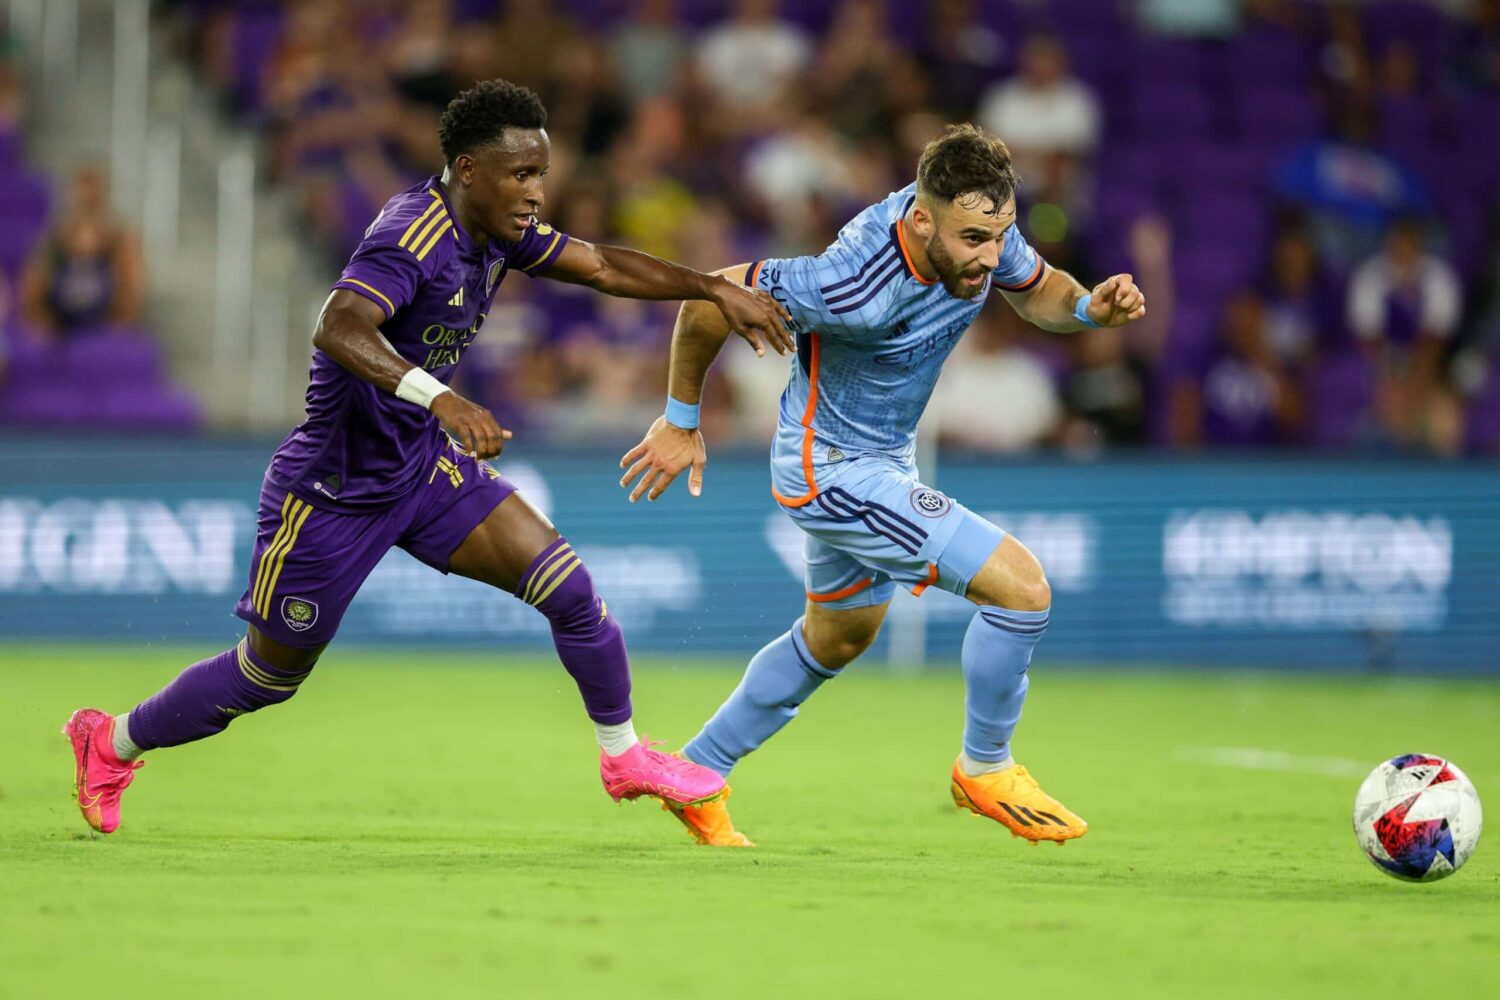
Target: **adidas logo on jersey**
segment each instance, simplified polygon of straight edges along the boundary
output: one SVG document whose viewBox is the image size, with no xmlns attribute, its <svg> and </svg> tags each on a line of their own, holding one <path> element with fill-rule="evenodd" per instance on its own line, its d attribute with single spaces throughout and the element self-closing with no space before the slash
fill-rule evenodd
<svg viewBox="0 0 1500 1000">
<path fill-rule="evenodd" d="M 462 307 L 464 304 L 464 291 L 461 287 L 448 301 L 449 306 Z"/>
</svg>

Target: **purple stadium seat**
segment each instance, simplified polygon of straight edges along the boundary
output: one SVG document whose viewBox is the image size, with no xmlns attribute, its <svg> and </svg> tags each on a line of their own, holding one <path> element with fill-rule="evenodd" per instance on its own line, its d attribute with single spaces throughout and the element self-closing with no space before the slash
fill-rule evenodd
<svg viewBox="0 0 1500 1000">
<path fill-rule="evenodd" d="M 12 377 L 4 387 L 0 387 L 0 425 L 44 429 L 92 425 L 99 426 L 100 422 L 94 414 L 93 401 L 82 388 L 65 382 L 50 381 L 38 378 L 23 380 Z"/>
<path fill-rule="evenodd" d="M 1466 415 L 1465 437 L 1467 450 L 1472 453 L 1490 456 L 1500 456 L 1500 366 L 1495 365 L 1496 359 L 1492 357 L 1490 370 L 1486 383 L 1476 397 L 1470 401 Z"/>
<path fill-rule="evenodd" d="M 161 385 L 153 387 L 148 391 L 121 389 L 110 390 L 97 397 L 96 409 L 97 419 L 114 427 L 127 427 L 133 430 L 194 430 L 201 422 L 201 409 L 195 398 L 176 387 Z"/>
<path fill-rule="evenodd" d="M 1383 146 L 1399 154 L 1409 149 L 1425 149 L 1431 145 L 1434 135 L 1434 117 L 1427 100 L 1416 97 L 1401 98 L 1387 97 L 1380 103 L 1380 135 Z"/>
<path fill-rule="evenodd" d="M 1219 295 L 1229 290 L 1250 284 L 1258 266 L 1258 248 L 1247 248 L 1238 244 L 1230 234 L 1212 233 L 1207 234 L 1195 231 L 1178 232 L 1178 241 L 1174 248 L 1174 270 L 1180 288 L 1197 287 L 1205 297 Z"/>
<path fill-rule="evenodd" d="M 1257 258 L 1264 249 L 1269 233 L 1270 213 L 1265 199 L 1252 193 L 1238 193 L 1209 188 L 1187 187 L 1173 214 L 1179 233 L 1194 233 L 1193 241 L 1217 247 L 1229 248 L 1248 258 Z"/>
<path fill-rule="evenodd" d="M 278 4 L 239 9 L 233 16 L 231 68 L 235 98 L 240 107 L 252 112 L 260 110 L 262 75 L 281 38 L 285 13 Z"/>
<path fill-rule="evenodd" d="M 1264 146 L 1252 144 L 1231 144 L 1220 141 L 1189 140 L 1174 144 L 1163 152 L 1163 158 L 1173 182 L 1180 189 L 1228 189 L 1243 193 L 1258 193 L 1269 188 L 1270 159 Z"/>
<path fill-rule="evenodd" d="M 63 350 L 63 365 L 70 376 L 81 381 L 90 381 L 98 384 L 135 388 L 154 385 L 160 380 L 162 367 L 160 346 L 148 335 L 138 330 L 122 328 L 109 328 L 73 333 L 66 340 Z"/>
<path fill-rule="evenodd" d="M 1278 84 L 1264 84 L 1248 85 L 1243 82 L 1232 90 L 1232 102 L 1237 123 L 1245 141 L 1268 147 L 1286 149 L 1319 134 L 1322 129 L 1322 112 L 1307 90 L 1284 87 Z"/>
<path fill-rule="evenodd" d="M 1215 110 L 1208 96 L 1199 87 L 1155 82 L 1145 83 L 1135 89 L 1132 101 L 1132 114 L 1135 134 L 1138 138 L 1153 139 L 1188 138 L 1206 137 L 1215 130 Z"/>
<path fill-rule="evenodd" d="M 1141 82 L 1158 85 L 1196 86 L 1204 80 L 1206 63 L 1203 48 L 1195 42 L 1142 37 L 1136 41 L 1131 52 L 1131 68 Z"/>
<path fill-rule="evenodd" d="M 1367 359 L 1357 351 L 1347 351 L 1325 359 L 1311 377 L 1308 394 L 1311 407 L 1312 441 L 1316 446 L 1324 448 L 1346 448 L 1354 443 L 1361 427 L 1366 421 L 1373 390 L 1373 376 Z"/>
<path fill-rule="evenodd" d="M 1276 81 L 1289 86 L 1304 86 L 1311 77 L 1314 63 L 1313 55 L 1304 42 L 1291 33 L 1268 27 L 1252 29 L 1230 40 L 1225 50 L 1223 67 L 1231 81 Z"/>
</svg>

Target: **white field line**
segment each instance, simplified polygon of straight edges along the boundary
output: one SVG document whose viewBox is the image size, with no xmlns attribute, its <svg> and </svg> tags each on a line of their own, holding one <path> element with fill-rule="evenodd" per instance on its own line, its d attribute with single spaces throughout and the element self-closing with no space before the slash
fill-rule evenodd
<svg viewBox="0 0 1500 1000">
<path fill-rule="evenodd" d="M 1346 758 L 1313 756 L 1253 747 L 1209 746 L 1186 745 L 1176 748 L 1175 757 L 1185 762 L 1240 769 L 1345 778 L 1364 778 L 1378 762 L 1366 762 Z"/>
</svg>

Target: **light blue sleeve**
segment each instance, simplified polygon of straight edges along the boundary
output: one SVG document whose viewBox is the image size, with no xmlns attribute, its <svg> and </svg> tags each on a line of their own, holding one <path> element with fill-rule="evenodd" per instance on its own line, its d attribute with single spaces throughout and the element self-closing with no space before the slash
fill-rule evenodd
<svg viewBox="0 0 1500 1000">
<path fill-rule="evenodd" d="M 816 332 L 848 340 L 866 339 L 874 334 L 868 327 L 867 318 L 881 314 L 880 302 L 890 294 L 903 266 L 893 246 L 863 260 L 843 244 L 835 244 L 819 255 L 794 258 L 769 258 L 751 265 L 746 277 L 746 284 L 764 289 L 785 306 L 792 315 L 797 333 L 804 334 Z"/>
<path fill-rule="evenodd" d="M 1025 292 L 1035 287 L 1044 277 L 1047 265 L 1043 259 L 1026 240 L 1017 226 L 1012 225 L 1006 234 L 998 265 L 992 273 L 993 286 L 997 289 L 1008 292 Z"/>
</svg>

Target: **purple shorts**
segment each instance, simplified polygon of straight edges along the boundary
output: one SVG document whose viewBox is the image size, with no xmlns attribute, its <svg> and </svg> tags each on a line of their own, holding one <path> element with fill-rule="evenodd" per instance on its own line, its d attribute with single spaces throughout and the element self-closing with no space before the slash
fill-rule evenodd
<svg viewBox="0 0 1500 1000">
<path fill-rule="evenodd" d="M 488 465 L 460 452 L 450 444 L 439 455 L 431 474 L 398 503 L 368 514 L 336 513 L 317 508 L 300 497 L 266 481 L 260 496 L 256 542 L 251 562 L 248 586 L 234 612 L 277 642 L 297 648 L 317 648 L 333 639 L 346 608 L 372 570 L 392 547 L 399 547 L 440 572 L 448 572 L 449 559 L 471 533 L 516 488 Z"/>
</svg>

